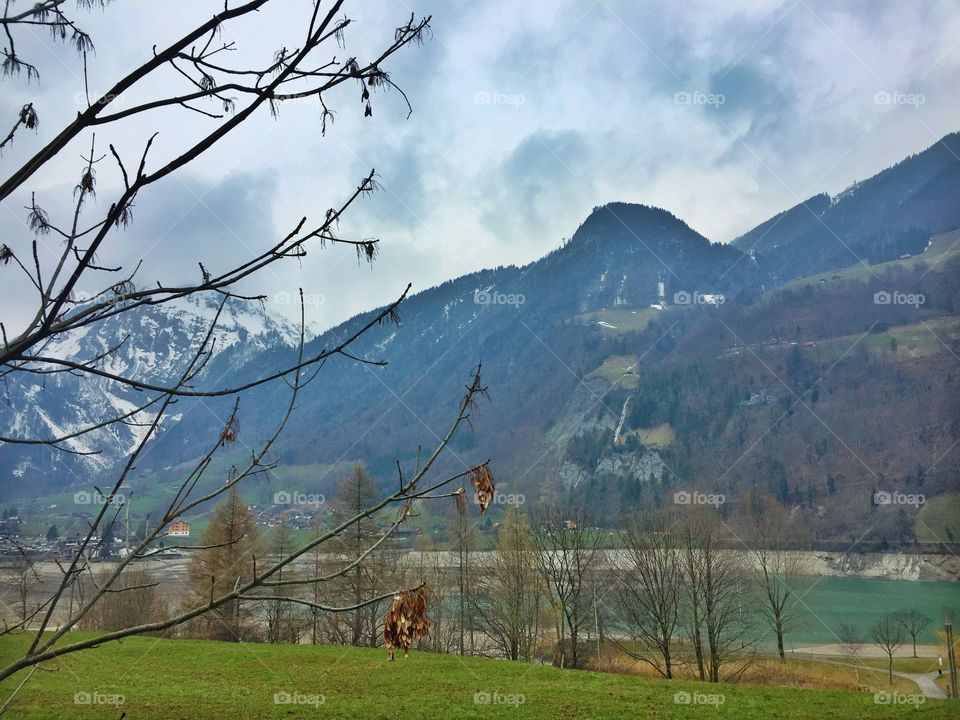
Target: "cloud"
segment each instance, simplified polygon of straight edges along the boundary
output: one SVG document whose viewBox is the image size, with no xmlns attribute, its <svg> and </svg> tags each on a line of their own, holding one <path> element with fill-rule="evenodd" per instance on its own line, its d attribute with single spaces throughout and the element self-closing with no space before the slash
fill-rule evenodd
<svg viewBox="0 0 960 720">
<path fill-rule="evenodd" d="M 530 262 L 558 245 L 596 204 L 619 200 L 663 206 L 713 240 L 725 241 L 818 191 L 836 192 L 957 130 L 960 17 L 951 3 L 835 3 L 819 0 L 646 3 L 606 0 L 597 3 L 488 1 L 468 4 L 443 3 L 434 10 L 434 38 L 391 59 L 386 68 L 411 99 L 413 116 L 397 92 L 375 94 L 372 118 L 363 118 L 358 86 L 347 83 L 328 98 L 337 118 L 322 137 L 318 103 L 283 104 L 276 120 L 261 112 L 191 165 L 181 179 L 167 181 L 138 198 L 134 224 L 114 244 L 126 261 L 145 255 L 151 264 L 144 276 L 195 278 L 197 260 L 212 268 L 287 233 L 303 215 L 318 222 L 327 208 L 339 204 L 371 168 L 376 168 L 384 191 L 355 205 L 340 226 L 345 236 L 383 238 L 381 259 L 372 269 L 358 265 L 350 248 L 311 248 L 303 263 L 288 262 L 261 277 L 258 289 L 269 294 L 301 285 L 328 300 L 309 311 L 326 326 L 394 298 L 409 281 L 419 290 L 482 267 Z M 99 48 L 91 63 L 91 85 L 102 88 L 223 4 L 213 0 L 171 8 L 160 1 L 112 5 L 83 17 Z M 2 167 L 15 168 L 74 116 L 83 78 L 69 50 L 33 35 L 17 47 L 42 62 L 40 87 L 5 78 L 0 116 L 10 118 L 24 98 L 37 97 L 43 125 L 37 137 L 25 136 L 4 152 Z M 211 122 L 192 113 L 167 111 L 148 122 L 98 129 L 98 143 L 114 142 L 126 157 L 138 157 L 148 134 L 160 129 L 152 161 L 159 165 Z M 348 29 L 344 53 L 367 57 L 389 40 L 410 11 L 387 0 L 372 0 L 346 7 L 355 24 Z M 298 41 L 289 8 L 259 13 L 255 21 L 227 30 L 224 39 L 262 59 Z M 84 137 L 30 184 L 46 207 L 66 210 L 69 194 L 90 137 Z M 21 223 L 27 193 L 5 201 L 0 230 L 16 244 L 30 243 Z M 880 91 L 920 92 L 926 101 L 918 106 L 881 105 L 873 100 Z M 0 300 L 0 317 L 27 317 L 31 309 L 9 294 Z M 182 89 L 181 78 L 170 72 L 143 92 Z M 102 203 L 119 179 L 102 164 Z M 723 102 L 683 101 L 682 93 L 723 96 Z"/>
</svg>

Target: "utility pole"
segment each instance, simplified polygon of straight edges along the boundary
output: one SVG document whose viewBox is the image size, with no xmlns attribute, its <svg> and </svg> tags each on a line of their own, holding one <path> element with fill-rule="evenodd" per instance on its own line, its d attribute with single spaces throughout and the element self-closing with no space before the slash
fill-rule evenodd
<svg viewBox="0 0 960 720">
<path fill-rule="evenodd" d="M 958 684 L 956 658 L 954 644 L 952 623 L 949 622 L 945 624 L 949 670 L 951 697 L 955 699 L 958 698 Z"/>
<path fill-rule="evenodd" d="M 594 583 L 593 594 L 593 604 L 594 608 L 596 637 L 597 663 L 597 669 L 598 671 L 602 670 L 601 664 L 602 650 L 602 639 L 600 627 L 596 588 L 596 583 Z"/>
<path fill-rule="evenodd" d="M 129 553 L 130 545 L 130 529 L 129 514 L 130 504 L 132 501 L 133 490 L 130 490 L 126 499 L 125 497 L 125 504 L 124 508 L 125 516 L 125 550 Z"/>
</svg>

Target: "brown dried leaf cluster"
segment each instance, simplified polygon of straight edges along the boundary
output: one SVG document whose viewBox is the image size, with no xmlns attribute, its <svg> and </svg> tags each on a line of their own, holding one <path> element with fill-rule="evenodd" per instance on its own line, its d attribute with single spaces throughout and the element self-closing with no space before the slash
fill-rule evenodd
<svg viewBox="0 0 960 720">
<path fill-rule="evenodd" d="M 480 465 L 471 469 L 469 473 L 470 480 L 476 492 L 476 500 L 482 514 L 484 513 L 494 496 L 495 487 L 492 473 L 486 465 Z"/>
<path fill-rule="evenodd" d="M 240 432 L 239 422 L 236 416 L 232 415 L 228 420 L 221 432 L 219 438 L 219 445 L 222 446 L 236 442 Z"/>
<path fill-rule="evenodd" d="M 384 623 L 384 637 L 390 660 L 394 659 L 395 648 L 403 648 L 405 656 L 413 643 L 420 638 L 428 635 L 431 623 L 426 616 L 427 604 L 427 590 L 424 586 L 411 590 L 405 590 L 394 596 L 393 601 L 386 615 Z"/>
</svg>

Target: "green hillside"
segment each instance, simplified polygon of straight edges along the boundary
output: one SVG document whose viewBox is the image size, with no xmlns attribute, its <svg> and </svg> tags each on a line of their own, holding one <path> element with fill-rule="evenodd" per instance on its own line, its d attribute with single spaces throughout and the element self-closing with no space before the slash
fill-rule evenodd
<svg viewBox="0 0 960 720">
<path fill-rule="evenodd" d="M 749 718 L 886 718 L 909 717 L 940 718 L 955 717 L 951 704 L 929 700 L 920 706 L 877 704 L 872 694 L 788 689 L 742 685 L 657 681 L 630 676 L 559 670 L 552 667 L 415 652 L 390 664 L 383 651 L 339 647 L 231 644 L 213 642 L 135 638 L 49 663 L 27 683 L 10 707 L 10 717 L 35 719 L 126 717 L 146 720 L 320 717 L 327 718 L 481 718 L 506 716 L 520 718 L 685 718 L 702 711 L 712 717 Z M 26 641 L 22 635 L 0 639 L 0 655 L 5 658 Z M 0 684 L 4 700 L 20 680 L 21 675 Z"/>
</svg>

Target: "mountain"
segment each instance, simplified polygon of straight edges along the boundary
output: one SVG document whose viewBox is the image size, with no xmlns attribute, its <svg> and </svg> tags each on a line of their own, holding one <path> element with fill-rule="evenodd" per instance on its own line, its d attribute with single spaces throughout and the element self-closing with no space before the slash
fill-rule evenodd
<svg viewBox="0 0 960 720">
<path fill-rule="evenodd" d="M 109 372 L 163 385 L 180 376 L 217 312 L 219 301 L 215 296 L 194 296 L 163 305 L 145 307 L 60 336 L 42 348 L 47 356 L 86 361 L 116 347 L 100 367 Z M 66 435 L 143 406 L 150 395 L 103 379 L 81 380 L 72 374 L 28 375 L 21 373 L 6 377 L 4 402 L 7 408 L 0 419 L 0 434 L 15 437 L 48 438 Z M 57 489 L 72 482 L 81 482 L 97 477 L 119 464 L 142 437 L 147 425 L 155 418 L 155 408 L 148 408 L 132 417 L 136 424 L 117 423 L 66 441 L 63 446 L 72 453 L 7 444 L 0 455 L 0 471 L 15 488 L 22 481 L 31 492 Z M 273 349 L 294 347 L 299 341 L 299 330 L 282 318 L 267 313 L 253 303 L 229 299 L 221 313 L 209 360 L 197 381 L 204 382 L 235 374 L 260 354 Z M 175 424 L 180 414 L 174 412 L 163 419 L 161 429 L 165 430 Z"/>
<path fill-rule="evenodd" d="M 731 245 L 712 243 L 666 210 L 622 202 L 596 207 L 564 245 L 529 265 L 481 270 L 416 294 L 401 304 L 401 325 L 377 325 L 349 349 L 356 358 L 388 360 L 387 367 L 372 367 L 345 356 L 332 357 L 298 396 L 295 411 L 269 458 L 276 466 L 258 476 L 249 491 L 266 504 L 278 488 L 332 495 L 345 463 L 362 459 L 384 486 L 395 481 L 396 465 L 415 466 L 419 448 L 431 449 L 450 423 L 473 367 L 480 361 L 491 402 L 480 403 L 472 431 L 458 434 L 438 470 L 456 470 L 491 457 L 500 490 L 534 500 L 563 495 L 584 501 L 602 521 L 634 508 L 656 505 L 696 489 L 728 497 L 727 510 L 769 493 L 809 516 L 820 543 L 848 544 L 862 535 L 876 545 L 913 541 L 923 527 L 905 508 L 877 508 L 875 492 L 910 492 L 936 498 L 956 489 L 960 433 L 960 252 L 960 222 L 946 182 L 956 168 L 935 146 L 836 197 L 816 196 L 758 226 Z M 183 360 L 211 310 L 206 300 L 177 314 L 156 308 L 88 337 L 64 339 L 60 352 L 87 357 L 130 334 L 118 363 L 167 380 Z M 234 387 L 294 363 L 294 330 L 248 306 L 230 306 L 219 354 L 205 371 L 204 387 Z M 7 497 L 87 486 L 108 476 L 135 437 L 133 428 L 120 428 L 118 437 L 102 437 L 106 453 L 95 458 L 40 455 L 7 446 L 0 455 L 0 492 Z M 181 399 L 166 426 L 140 459 L 135 482 L 157 485 L 182 477 L 182 466 L 214 444 L 235 399 Z M 56 427 L 74 427 L 119 407 L 104 384 L 81 390 L 69 376 L 52 376 L 42 397 L 34 386 L 16 388 L 9 401 L 20 432 L 51 432 L 54 428 L 30 402 L 36 397 Z M 278 381 L 244 394 L 239 405 L 240 439 L 205 481 L 213 482 L 273 431 L 289 400 L 289 387 Z M 376 315 L 371 310 L 315 337 L 306 345 L 307 356 L 336 345 Z M 825 222 L 864 254 L 868 268 L 844 255 L 844 246 L 819 234 Z"/>
<path fill-rule="evenodd" d="M 277 447 L 285 462 L 300 465 L 359 457 L 383 476 L 395 471 L 395 460 L 414 462 L 418 445 L 429 447 L 449 422 L 473 366 L 482 361 L 484 382 L 491 388 L 491 405 L 480 409 L 481 418 L 495 418 L 496 432 L 483 434 L 483 451 L 497 457 L 506 482 L 509 468 L 534 462 L 542 427 L 557 415 L 602 354 L 621 341 L 609 336 L 591 315 L 609 308 L 635 312 L 637 329 L 659 312 L 648 307 L 657 301 L 657 280 L 664 276 L 670 291 L 735 294 L 758 283 L 756 268 L 738 249 L 708 241 L 665 210 L 615 202 L 595 209 L 563 247 L 524 267 L 502 267 L 465 276 L 413 296 L 401 306 L 401 327 L 377 327 L 351 347 L 351 353 L 367 359 L 388 359 L 387 368 L 370 368 L 341 357 L 330 361 L 314 383 L 303 390 L 297 402 L 299 417 L 308 418 L 307 424 L 288 428 Z M 285 386 L 277 385 L 255 392 L 241 404 L 241 419 L 246 437 L 266 436 L 285 404 Z M 206 430 L 171 434 L 159 441 L 151 455 L 164 465 L 194 457 L 210 436 Z M 307 354 L 334 345 L 371 319 L 367 312 L 317 337 L 306 349 Z M 225 419 L 229 401 L 183 403 L 185 417 Z M 280 360 L 264 356 L 243 368 L 250 377 L 266 373 Z M 455 457 L 467 462 L 466 452 L 478 441 L 479 434 L 460 436 L 454 444 Z"/>
<path fill-rule="evenodd" d="M 960 227 L 960 133 L 951 133 L 930 147 L 865 181 L 856 183 L 834 198 L 822 193 L 774 217 L 733 241 L 734 246 L 755 256 L 771 282 L 780 283 L 802 276 L 861 263 L 878 263 L 921 251 L 931 236 Z"/>
</svg>

